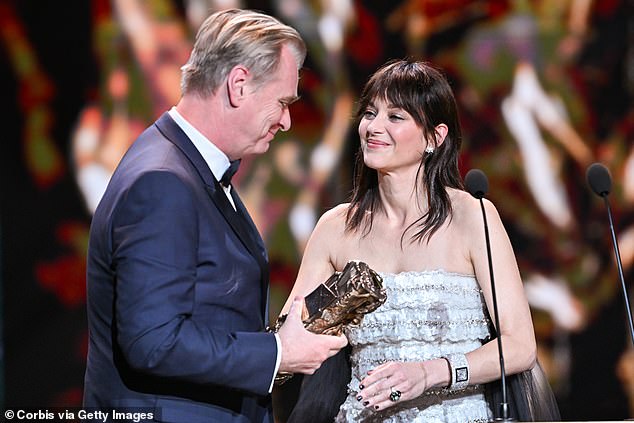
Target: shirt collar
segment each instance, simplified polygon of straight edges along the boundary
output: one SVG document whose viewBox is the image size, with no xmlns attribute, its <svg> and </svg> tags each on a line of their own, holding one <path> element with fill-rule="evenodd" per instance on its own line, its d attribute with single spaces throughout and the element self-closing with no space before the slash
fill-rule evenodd
<svg viewBox="0 0 634 423">
<path fill-rule="evenodd" d="M 176 123 L 190 139 L 205 161 L 217 180 L 219 180 L 230 165 L 230 162 L 225 153 L 224 153 L 199 131 L 192 125 L 177 111 L 176 107 L 172 107 L 168 113 Z"/>
</svg>

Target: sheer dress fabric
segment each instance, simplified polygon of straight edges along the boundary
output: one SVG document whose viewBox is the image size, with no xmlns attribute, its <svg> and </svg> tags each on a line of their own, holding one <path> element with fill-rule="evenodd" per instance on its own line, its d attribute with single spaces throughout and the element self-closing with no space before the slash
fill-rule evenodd
<svg viewBox="0 0 634 423">
<path fill-rule="evenodd" d="M 462 391 L 451 392 L 446 389 L 433 389 L 412 400 L 399 402 L 396 406 L 377 412 L 363 406 L 356 398 L 359 392 L 359 384 L 369 370 L 387 361 L 424 361 L 454 353 L 467 353 L 479 347 L 490 338 L 490 323 L 479 286 L 474 276 L 437 270 L 420 272 L 407 272 L 395 274 L 381 273 L 387 293 L 387 302 L 374 312 L 365 316 L 360 326 L 347 328 L 346 333 L 352 348 L 350 358 L 352 373 L 347 396 L 336 417 L 334 422 L 410 422 L 447 423 L 488 422 L 493 416 L 486 400 L 484 385 L 472 385 Z"/>
</svg>

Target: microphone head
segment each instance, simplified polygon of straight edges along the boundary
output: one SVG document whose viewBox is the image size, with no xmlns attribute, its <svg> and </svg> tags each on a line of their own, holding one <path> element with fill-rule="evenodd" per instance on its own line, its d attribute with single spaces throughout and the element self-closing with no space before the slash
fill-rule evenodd
<svg viewBox="0 0 634 423">
<path fill-rule="evenodd" d="M 465 185 L 468 192 L 473 196 L 478 199 L 480 199 L 485 196 L 488 191 L 488 180 L 484 172 L 479 169 L 472 169 L 468 171 L 465 177 Z"/>
<path fill-rule="evenodd" d="M 586 177 L 587 181 L 593 192 L 597 195 L 601 197 L 607 196 L 611 190 L 611 178 L 608 169 L 602 164 L 597 162 L 590 165 L 587 169 L 586 173 Z"/>
</svg>

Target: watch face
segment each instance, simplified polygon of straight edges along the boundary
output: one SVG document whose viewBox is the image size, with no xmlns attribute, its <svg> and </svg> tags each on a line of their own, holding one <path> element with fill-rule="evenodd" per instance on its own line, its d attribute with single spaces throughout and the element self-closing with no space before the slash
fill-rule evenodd
<svg viewBox="0 0 634 423">
<path fill-rule="evenodd" d="M 466 367 L 461 367 L 456 369 L 456 382 L 464 382 L 468 380 L 468 368 Z"/>
</svg>

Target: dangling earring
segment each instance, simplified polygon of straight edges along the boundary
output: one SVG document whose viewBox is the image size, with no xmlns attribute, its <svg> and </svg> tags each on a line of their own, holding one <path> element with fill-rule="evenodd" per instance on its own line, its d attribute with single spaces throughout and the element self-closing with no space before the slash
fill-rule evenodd
<svg viewBox="0 0 634 423">
<path fill-rule="evenodd" d="M 425 150 L 426 153 L 428 154 L 432 154 L 434 151 L 434 147 L 430 145 L 428 145 Z"/>
</svg>

